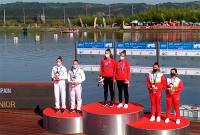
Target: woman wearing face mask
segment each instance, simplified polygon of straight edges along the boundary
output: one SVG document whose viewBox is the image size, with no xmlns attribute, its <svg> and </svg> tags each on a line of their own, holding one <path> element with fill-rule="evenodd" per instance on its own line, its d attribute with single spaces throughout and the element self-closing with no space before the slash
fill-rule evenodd
<svg viewBox="0 0 200 135">
<path fill-rule="evenodd" d="M 116 77 L 118 89 L 119 99 L 119 103 L 117 107 L 120 108 L 122 107 L 126 109 L 127 107 L 128 109 L 129 96 L 128 92 L 128 88 L 130 84 L 130 66 L 128 61 L 126 59 L 125 61 L 126 52 L 125 50 L 120 53 L 120 59 L 116 64 Z M 125 103 L 123 106 L 122 99 L 122 94 L 124 92 L 125 99 Z"/>
<path fill-rule="evenodd" d="M 107 106 L 108 88 L 110 92 L 110 94 L 111 100 L 109 104 L 110 107 L 113 107 L 114 104 L 113 103 L 114 97 L 113 82 L 115 82 L 114 75 L 115 77 L 115 60 L 114 60 L 110 49 L 108 49 L 105 51 L 105 55 L 104 57 L 101 61 L 100 66 L 100 72 L 99 77 L 104 88 L 104 102 L 102 104 L 104 107 Z"/>
<path fill-rule="evenodd" d="M 163 73 L 160 72 L 160 67 L 158 63 L 156 63 L 158 62 L 154 63 L 153 67 L 153 71 L 149 73 L 147 77 L 146 82 L 150 97 L 151 105 L 151 116 L 150 121 L 155 121 L 160 122 L 161 120 L 161 102 L 162 90 L 164 87 L 166 80 L 163 74 Z M 156 117 L 157 115 L 157 119 Z"/>
<path fill-rule="evenodd" d="M 69 87 L 70 99 L 70 112 L 75 112 L 75 100 L 77 97 L 77 107 L 76 111 L 79 113 L 81 113 L 82 99 L 81 95 L 82 93 L 82 85 L 81 85 L 84 80 L 85 82 L 85 76 L 84 71 L 80 68 L 78 59 L 73 61 L 73 65 L 71 69 L 70 71 L 69 69 L 68 76 Z"/>
<path fill-rule="evenodd" d="M 53 67 L 51 75 L 53 83 L 54 83 L 54 87 L 55 103 L 55 112 L 56 112 L 60 111 L 60 95 L 61 97 L 61 102 L 62 108 L 61 106 L 61 112 L 64 112 L 66 108 L 66 86 L 65 79 L 67 79 L 67 70 L 62 64 L 63 59 L 62 58 L 60 55 L 56 60 L 56 66 Z"/>
<path fill-rule="evenodd" d="M 184 89 L 182 80 L 179 78 L 178 77 L 177 69 L 176 68 L 172 68 L 171 71 L 171 78 L 167 78 L 167 81 L 165 86 L 166 94 L 167 109 L 165 123 L 169 123 L 170 119 L 169 118 L 171 112 L 172 106 L 173 103 L 174 107 L 176 113 L 176 124 L 180 124 L 181 120 L 180 122 L 180 112 L 179 108 L 180 104 L 180 94 L 183 90 Z"/>
</svg>

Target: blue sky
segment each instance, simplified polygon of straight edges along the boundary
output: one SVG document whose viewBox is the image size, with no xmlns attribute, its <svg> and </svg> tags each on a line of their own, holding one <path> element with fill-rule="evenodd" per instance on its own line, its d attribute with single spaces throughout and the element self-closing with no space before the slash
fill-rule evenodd
<svg viewBox="0 0 200 135">
<path fill-rule="evenodd" d="M 17 2 L 15 1 L 26 2 L 45 2 L 43 3 L 50 2 L 63 2 L 67 3 L 68 2 L 78 2 L 99 3 L 107 4 L 114 3 L 123 3 L 121 2 L 126 3 L 143 3 L 154 4 L 166 2 L 183 2 L 196 1 L 194 0 L 0 0 L 1 4 L 8 3 Z"/>
</svg>

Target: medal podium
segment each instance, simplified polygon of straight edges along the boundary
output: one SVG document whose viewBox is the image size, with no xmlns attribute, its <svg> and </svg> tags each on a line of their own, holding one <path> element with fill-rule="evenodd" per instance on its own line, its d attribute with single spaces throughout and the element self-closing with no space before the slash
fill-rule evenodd
<svg viewBox="0 0 200 135">
<path fill-rule="evenodd" d="M 105 106 L 107 107 L 102 106 L 102 102 L 95 102 L 91 103 L 82 106 L 82 114 L 76 113 L 77 112 L 70 113 L 68 108 L 64 113 L 58 112 L 56 114 L 53 108 L 47 108 L 43 110 L 43 124 L 44 128 L 52 132 L 60 133 L 65 134 L 76 134 L 97 135 L 188 135 L 190 122 L 187 118 L 181 117 L 181 122 L 178 126 L 175 122 L 176 119 L 174 115 L 170 115 L 170 121 L 168 124 L 164 123 L 165 118 L 165 114 L 162 114 L 161 118 L 161 122 L 150 122 L 150 114 L 143 114 L 144 107 L 142 105 L 135 103 L 129 103 L 129 107 L 127 109 L 121 108 L 117 108 L 117 103 L 113 107 Z"/>
</svg>

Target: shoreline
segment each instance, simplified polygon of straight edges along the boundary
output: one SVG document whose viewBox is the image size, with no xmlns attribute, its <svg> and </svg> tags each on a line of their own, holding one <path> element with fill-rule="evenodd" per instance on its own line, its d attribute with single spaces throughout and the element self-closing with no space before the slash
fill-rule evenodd
<svg viewBox="0 0 200 135">
<path fill-rule="evenodd" d="M 130 30 L 126 30 L 119 28 L 121 27 L 109 28 L 111 27 L 103 28 L 98 28 L 94 29 L 93 27 L 84 28 L 78 27 L 74 27 L 71 29 L 78 29 L 80 33 L 81 32 L 112 32 L 167 32 L 177 32 L 175 31 L 182 32 L 192 32 L 190 31 L 199 32 L 200 30 L 200 29 L 144 29 Z M 52 26 L 54 27 L 44 26 L 40 26 L 36 27 L 26 27 L 29 33 L 30 32 L 61 32 L 61 28 L 68 29 L 68 27 L 58 27 Z M 19 26 L 0 26 L 0 32 L 23 32 L 23 28 L 25 27 Z"/>
</svg>

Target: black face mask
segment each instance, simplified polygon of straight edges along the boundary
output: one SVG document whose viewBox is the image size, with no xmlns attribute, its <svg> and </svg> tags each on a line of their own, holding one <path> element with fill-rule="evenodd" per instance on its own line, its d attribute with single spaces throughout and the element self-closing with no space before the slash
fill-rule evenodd
<svg viewBox="0 0 200 135">
<path fill-rule="evenodd" d="M 171 73 L 171 77 L 177 76 L 176 75 L 176 73 Z"/>
<path fill-rule="evenodd" d="M 153 72 L 157 72 L 159 70 L 157 69 L 153 69 Z"/>
</svg>

